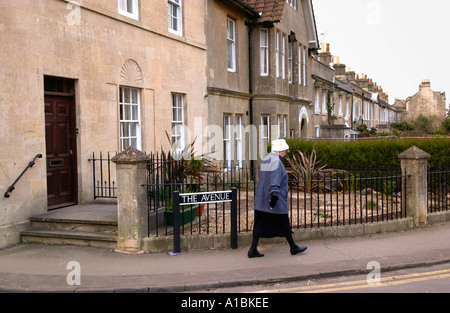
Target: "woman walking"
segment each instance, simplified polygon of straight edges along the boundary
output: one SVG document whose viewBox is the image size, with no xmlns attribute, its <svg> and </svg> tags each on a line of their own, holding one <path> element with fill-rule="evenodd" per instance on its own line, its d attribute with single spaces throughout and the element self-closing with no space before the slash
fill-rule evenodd
<svg viewBox="0 0 450 313">
<path fill-rule="evenodd" d="M 280 139 L 272 142 L 272 151 L 261 163 L 259 169 L 259 179 L 255 196 L 255 213 L 252 245 L 248 253 L 248 258 L 263 257 L 264 255 L 258 252 L 257 247 L 260 238 L 264 238 L 285 237 L 290 246 L 290 251 L 292 256 L 305 251 L 308 247 L 301 247 L 296 245 L 293 239 L 288 214 L 288 176 L 283 164 L 283 159 L 288 152 L 289 147 L 284 139 Z"/>
</svg>

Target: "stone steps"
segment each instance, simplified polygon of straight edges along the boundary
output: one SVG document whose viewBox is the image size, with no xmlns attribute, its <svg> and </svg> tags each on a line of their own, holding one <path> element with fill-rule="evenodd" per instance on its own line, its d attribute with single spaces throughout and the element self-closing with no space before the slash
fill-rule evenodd
<svg viewBox="0 0 450 313">
<path fill-rule="evenodd" d="M 82 232 L 88 232 L 111 233 L 117 233 L 117 229 L 118 225 L 117 222 L 109 221 L 99 221 L 83 220 L 61 219 L 44 218 L 38 217 L 34 217 L 30 219 L 32 228 L 44 229 L 57 230 L 69 231 Z"/>
<path fill-rule="evenodd" d="M 22 243 L 34 243 L 52 245 L 67 245 L 84 246 L 102 248 L 115 249 L 117 246 L 117 234 L 109 233 L 81 232 L 74 231 L 56 230 L 33 228 L 22 232 L 21 231 Z"/>
<path fill-rule="evenodd" d="M 117 246 L 117 240 L 118 224 L 116 219 L 104 214 L 100 211 L 95 211 L 99 207 L 85 208 L 80 209 L 76 207 L 64 211 L 54 212 L 30 218 L 31 224 L 31 228 L 21 232 L 21 237 L 22 243 L 33 243 L 55 245 L 66 245 L 87 246 L 101 248 L 115 249 Z"/>
<path fill-rule="evenodd" d="M 20 232 L 22 243 L 32 243 L 54 245 L 64 245 L 87 246 L 100 248 L 117 249 L 118 228 L 117 213 L 117 206 L 83 205 L 85 206 L 76 206 L 53 211 L 42 215 L 30 218 L 31 228 Z M 160 208 L 157 212 L 151 212 L 149 216 L 150 228 L 150 236 L 154 236 L 157 232 L 159 236 L 169 235 L 173 234 L 173 226 L 166 226 L 166 219 L 164 215 L 164 209 Z M 191 223 L 184 225 L 185 231 L 189 234 Z M 200 218 L 196 217 L 192 224 L 195 227 L 198 223 Z M 206 218 L 204 213 L 201 219 L 205 222 Z"/>
</svg>

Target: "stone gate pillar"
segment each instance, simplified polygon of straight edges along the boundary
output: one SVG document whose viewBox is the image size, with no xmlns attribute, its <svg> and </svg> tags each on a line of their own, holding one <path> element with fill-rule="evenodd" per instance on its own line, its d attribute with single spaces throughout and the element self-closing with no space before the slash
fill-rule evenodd
<svg viewBox="0 0 450 313">
<path fill-rule="evenodd" d="M 407 217 L 413 217 L 415 227 L 418 227 L 427 225 L 427 174 L 428 166 L 427 162 L 431 155 L 414 146 L 399 155 L 401 160 L 402 176 L 406 173 L 407 177 L 402 177 L 402 183 L 406 192 L 405 199 L 403 202 L 403 210 L 405 210 Z"/>
<path fill-rule="evenodd" d="M 141 239 L 147 236 L 147 223 L 148 225 L 146 198 L 146 189 L 141 185 L 146 183 L 146 164 L 150 157 L 133 147 L 129 147 L 111 159 L 116 165 L 117 184 L 118 192 L 118 235 L 117 252 L 139 253 L 141 250 Z"/>
</svg>

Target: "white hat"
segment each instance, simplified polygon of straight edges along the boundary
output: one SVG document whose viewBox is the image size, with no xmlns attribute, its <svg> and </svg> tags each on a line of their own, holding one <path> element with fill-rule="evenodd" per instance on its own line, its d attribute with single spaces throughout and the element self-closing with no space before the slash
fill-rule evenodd
<svg viewBox="0 0 450 313">
<path fill-rule="evenodd" d="M 287 144 L 285 139 L 280 139 L 272 141 L 272 144 L 271 149 L 272 147 L 272 152 L 279 152 L 289 150 L 289 148 L 288 144 Z"/>
</svg>

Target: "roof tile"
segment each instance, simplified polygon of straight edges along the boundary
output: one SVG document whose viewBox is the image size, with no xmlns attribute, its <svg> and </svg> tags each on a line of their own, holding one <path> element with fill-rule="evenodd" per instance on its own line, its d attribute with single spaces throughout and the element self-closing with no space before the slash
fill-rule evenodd
<svg viewBox="0 0 450 313">
<path fill-rule="evenodd" d="M 245 3 L 259 13 L 261 13 L 261 17 L 260 21 L 274 21 L 281 20 L 284 9 L 286 2 L 285 0 L 243 0 Z"/>
</svg>

